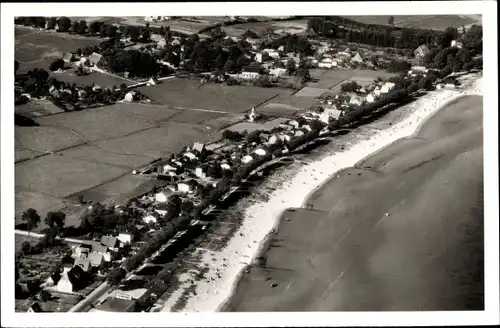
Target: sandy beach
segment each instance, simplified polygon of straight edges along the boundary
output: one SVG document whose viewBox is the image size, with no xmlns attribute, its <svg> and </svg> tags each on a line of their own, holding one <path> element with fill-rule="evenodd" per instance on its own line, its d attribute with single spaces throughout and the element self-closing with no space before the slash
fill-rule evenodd
<svg viewBox="0 0 500 328">
<path fill-rule="evenodd" d="M 433 258 L 425 258 L 428 249 L 445 249 L 447 253 L 460 254 L 458 249 L 448 249 L 441 241 L 455 240 L 454 246 L 461 240 L 458 235 L 447 238 L 436 234 L 442 222 L 449 230 L 456 226 L 444 224 L 451 222 L 439 202 L 433 202 L 424 196 L 448 184 L 450 188 L 463 188 L 463 184 L 478 184 L 480 179 L 468 173 L 482 169 L 482 125 L 475 121 L 482 117 L 482 97 L 459 98 L 465 95 L 482 95 L 480 78 L 474 85 L 465 90 L 443 90 L 433 92 L 396 111 L 408 111 L 408 115 L 399 122 L 373 132 L 371 136 L 304 166 L 279 189 L 272 193 L 268 201 L 255 204 L 246 209 L 245 218 L 238 232 L 221 252 L 205 252 L 202 262 L 209 264 L 208 279 L 196 282 L 196 294 L 189 297 L 183 311 L 209 311 L 228 310 L 237 311 L 381 309 L 394 309 L 394 303 L 401 308 L 453 308 L 450 302 L 425 302 L 425 296 L 440 286 L 448 291 L 454 289 L 436 277 L 436 286 L 425 284 L 429 276 L 419 272 L 433 264 L 440 262 L 441 252 Z M 266 254 L 268 258 L 265 268 L 252 267 L 251 273 L 242 273 L 244 269 L 265 246 L 266 236 L 272 236 L 278 247 L 271 247 Z M 163 311 L 170 311 L 185 289 L 190 287 L 190 274 L 180 277 L 181 287 L 173 293 L 164 305 Z M 445 197 L 442 201 L 461 205 L 453 208 L 454 214 L 470 209 L 478 200 L 462 194 L 457 190 L 453 197 L 463 197 L 471 202 L 455 202 Z M 398 185 L 399 177 L 405 170 L 429 160 L 434 171 L 410 169 L 405 183 Z M 405 284 L 402 278 L 393 286 L 386 286 L 395 271 L 414 277 L 415 284 Z M 396 269 L 399 259 L 412 256 L 419 258 L 415 265 L 428 261 L 429 265 L 416 267 L 408 265 Z M 413 287 L 424 291 L 412 302 L 404 300 L 412 298 L 390 292 L 404 288 L 410 293 Z M 426 125 L 421 124 L 447 104 L 445 118 L 441 123 L 438 114 Z M 290 208 L 301 208 L 305 203 L 314 204 L 313 210 L 302 209 L 292 212 L 285 212 Z M 385 278 L 374 284 L 368 271 Z M 405 219 L 397 221 L 400 225 L 386 227 L 382 222 L 394 222 L 396 217 Z M 356 181 L 330 183 L 332 179 L 351 179 Z M 417 237 L 419 233 L 432 234 L 429 240 Z M 420 125 L 419 138 L 407 138 L 414 134 Z M 452 111 L 465 106 L 459 117 Z M 465 124 L 470 121 L 478 126 L 474 129 Z M 408 231 L 415 232 L 414 238 L 409 238 Z M 280 223 L 283 212 L 288 219 Z M 279 226 L 277 236 L 270 233 Z M 351 168 L 361 161 L 362 167 Z M 363 297 L 365 289 L 371 298 Z M 426 174 L 435 175 L 429 181 Z M 424 243 L 428 248 L 418 247 Z M 378 286 L 366 287 L 370 283 Z M 465 179 L 455 179 L 457 175 Z"/>
</svg>

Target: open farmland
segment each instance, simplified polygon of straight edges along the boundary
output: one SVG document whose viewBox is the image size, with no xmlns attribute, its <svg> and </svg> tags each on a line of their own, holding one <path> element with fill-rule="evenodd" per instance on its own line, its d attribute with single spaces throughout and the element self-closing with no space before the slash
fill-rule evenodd
<svg viewBox="0 0 500 328">
<path fill-rule="evenodd" d="M 73 72 L 76 70 L 72 69 L 59 73 L 51 73 L 57 80 L 72 84 L 87 86 L 92 86 L 93 84 L 102 88 L 105 88 L 114 86 L 119 87 L 122 83 L 128 86 L 136 83 L 135 81 L 128 79 L 108 74 L 98 72 L 94 72 L 88 75 L 82 76 L 78 76 Z"/>
<path fill-rule="evenodd" d="M 474 17 L 480 15 L 394 15 L 394 25 L 397 27 L 420 28 L 440 30 L 444 30 L 448 27 L 460 27 L 472 24 L 481 24 L 481 18 Z M 343 16 L 352 20 L 367 24 L 388 25 L 388 22 L 390 15 L 382 15 L 378 16 Z"/>
<path fill-rule="evenodd" d="M 46 100 L 35 99 L 25 104 L 15 106 L 15 113 L 24 115 L 26 117 L 32 118 L 49 115 L 60 113 L 64 112 L 64 110 L 56 106 L 50 101 Z"/>
<path fill-rule="evenodd" d="M 96 45 L 100 43 L 100 40 L 96 38 L 73 36 L 66 33 L 51 32 L 15 26 L 15 58 L 20 64 L 19 72 L 24 72 L 36 68 L 43 68 L 47 69 L 50 63 L 55 59 L 60 58 L 67 52 L 72 52 L 90 45 Z"/>
<path fill-rule="evenodd" d="M 245 31 L 250 30 L 256 33 L 260 37 L 275 33 L 280 34 L 290 33 L 291 34 L 300 33 L 305 31 L 307 27 L 307 20 L 294 20 L 292 21 L 276 21 L 260 22 L 246 23 L 228 26 L 224 26 L 223 30 L 228 36 L 232 36 L 237 37 L 241 36 Z"/>
<path fill-rule="evenodd" d="M 220 84 L 203 84 L 198 81 L 183 79 L 171 79 L 163 82 L 155 86 L 144 86 L 136 89 L 148 97 L 153 103 L 169 106 L 173 108 L 182 108 L 199 109 L 235 113 L 239 113 L 247 111 L 259 105 L 284 92 L 284 90 L 275 88 L 266 88 L 235 86 L 227 86 Z"/>
</svg>

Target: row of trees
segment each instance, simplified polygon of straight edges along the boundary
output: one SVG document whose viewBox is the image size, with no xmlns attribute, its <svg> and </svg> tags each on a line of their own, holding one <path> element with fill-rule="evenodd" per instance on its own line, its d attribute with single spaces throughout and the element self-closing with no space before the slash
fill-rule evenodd
<svg viewBox="0 0 500 328">
<path fill-rule="evenodd" d="M 328 17 L 313 17 L 308 20 L 308 27 L 310 31 L 331 38 L 344 39 L 348 41 L 382 47 L 389 47 L 403 49 L 414 49 L 422 44 L 433 45 L 444 47 L 449 47 L 451 41 L 461 39 L 467 49 L 474 49 L 474 53 L 482 53 L 482 26 L 472 26 L 464 35 L 460 35 L 457 28 L 450 27 L 443 31 L 430 30 L 426 29 L 402 28 L 396 28 L 393 26 L 388 26 L 358 23 L 348 19 L 336 16 L 330 16 Z"/>
</svg>

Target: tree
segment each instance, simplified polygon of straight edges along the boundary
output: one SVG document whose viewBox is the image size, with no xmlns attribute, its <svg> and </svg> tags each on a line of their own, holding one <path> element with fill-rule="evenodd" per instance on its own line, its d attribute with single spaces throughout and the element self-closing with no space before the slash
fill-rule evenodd
<svg viewBox="0 0 500 328">
<path fill-rule="evenodd" d="M 124 279 L 126 276 L 126 272 L 123 268 L 119 267 L 111 271 L 107 276 L 107 281 L 112 285 L 116 285 L 120 283 L 122 279 Z"/>
<path fill-rule="evenodd" d="M 228 130 L 224 130 L 222 133 L 223 140 L 224 139 L 225 139 L 233 141 L 237 141 L 241 140 L 243 136 L 239 133 L 235 131 Z"/>
<path fill-rule="evenodd" d="M 78 25 L 78 29 L 77 29 L 76 33 L 81 34 L 85 34 L 87 31 L 87 24 L 85 20 L 81 20 Z"/>
<path fill-rule="evenodd" d="M 60 17 L 58 21 L 58 25 L 59 27 L 58 31 L 61 32 L 68 32 L 71 27 L 72 24 L 71 20 L 67 17 Z"/>
<path fill-rule="evenodd" d="M 463 65 L 463 70 L 465 71 L 469 71 L 473 69 L 475 65 L 474 64 L 473 62 L 467 62 L 467 63 Z"/>
<path fill-rule="evenodd" d="M 408 93 L 411 93 L 415 92 L 419 90 L 419 85 L 416 83 L 412 83 L 407 89 Z"/>
<path fill-rule="evenodd" d="M 72 21 L 71 30 L 70 28 L 71 33 L 78 34 L 80 27 L 80 23 L 78 21 L 74 21 L 73 23 Z"/>
<path fill-rule="evenodd" d="M 63 69 L 65 63 L 63 59 L 57 59 L 49 65 L 49 69 L 52 71 L 56 71 L 60 69 Z"/>
<path fill-rule="evenodd" d="M 21 216 L 21 220 L 26 222 L 28 229 L 29 233 L 34 228 L 36 228 L 39 224 L 41 220 L 41 219 L 39 215 L 35 209 L 31 208 L 30 208 L 23 212 Z"/>
<path fill-rule="evenodd" d="M 32 248 L 31 244 L 27 241 L 24 241 L 21 245 L 21 251 L 24 255 L 32 253 L 31 252 Z"/>
<path fill-rule="evenodd" d="M 286 71 L 288 75 L 293 75 L 296 71 L 296 65 L 295 61 L 291 58 L 287 61 L 286 66 Z"/>
<path fill-rule="evenodd" d="M 16 59 L 15 61 L 15 74 L 17 74 L 17 70 L 18 70 L 20 65 L 18 61 Z"/>
<path fill-rule="evenodd" d="M 394 26 L 394 17 L 392 16 L 390 16 L 388 20 L 388 24 L 392 26 Z"/>
<path fill-rule="evenodd" d="M 353 82 L 347 82 L 342 84 L 341 87 L 341 91 L 344 92 L 354 92 L 358 91 L 361 87 L 362 86 L 358 85 L 356 81 L 351 81 Z"/>
<path fill-rule="evenodd" d="M 296 75 L 299 79 L 300 78 L 302 84 L 303 84 L 307 83 L 310 79 L 310 73 L 308 69 L 304 68 L 299 68 L 296 73 Z"/>
<path fill-rule="evenodd" d="M 182 202 L 180 207 L 182 212 L 185 213 L 190 213 L 192 212 L 194 208 L 194 204 L 190 201 L 188 200 L 186 200 Z"/>
<path fill-rule="evenodd" d="M 228 72 L 232 72 L 235 68 L 236 66 L 233 60 L 227 60 L 224 66 L 224 71 Z"/>
<path fill-rule="evenodd" d="M 53 228 L 56 226 L 60 229 L 64 226 L 66 214 L 60 211 L 56 211 L 58 212 L 48 212 L 45 219 L 45 223 L 51 228 Z"/>
<path fill-rule="evenodd" d="M 50 30 L 55 29 L 55 27 L 57 23 L 57 19 L 55 17 L 51 17 L 47 20 L 47 24 L 46 25 L 48 30 Z"/>
<path fill-rule="evenodd" d="M 150 41 L 151 34 L 148 28 L 147 28 L 143 30 L 141 34 L 142 40 L 142 42 L 150 42 L 151 40 Z"/>
<path fill-rule="evenodd" d="M 47 291 L 42 289 L 39 293 L 39 299 L 44 302 L 46 302 L 50 300 L 51 296 L 51 294 Z"/>
</svg>

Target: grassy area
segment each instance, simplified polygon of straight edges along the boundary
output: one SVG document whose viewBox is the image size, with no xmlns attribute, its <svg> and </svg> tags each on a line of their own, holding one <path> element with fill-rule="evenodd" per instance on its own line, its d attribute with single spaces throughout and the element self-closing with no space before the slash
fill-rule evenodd
<svg viewBox="0 0 500 328">
<path fill-rule="evenodd" d="M 20 64 L 19 72 L 23 72 L 35 68 L 41 68 L 48 69 L 49 64 L 54 60 L 63 56 L 67 52 L 74 52 L 79 48 L 83 48 L 90 45 L 98 45 L 101 41 L 96 38 L 92 38 L 73 36 L 66 33 L 59 33 L 21 27 L 15 26 L 15 58 Z"/>
<path fill-rule="evenodd" d="M 460 27 L 466 25 L 477 23 L 477 20 L 473 18 L 461 15 L 394 15 L 394 25 L 397 27 L 420 28 L 428 29 L 443 30 L 449 27 Z M 344 16 L 344 17 L 363 23 L 367 24 L 388 25 L 390 15 L 371 15 L 369 16 Z"/>
<path fill-rule="evenodd" d="M 87 86 L 92 86 L 93 84 L 102 88 L 112 87 L 114 86 L 118 87 L 122 84 L 131 85 L 135 83 L 127 79 L 121 78 L 98 72 L 94 72 L 88 75 L 82 76 L 78 76 L 74 74 L 75 70 L 71 69 L 72 70 L 67 70 L 61 73 L 54 73 L 52 74 L 57 80 L 68 83 L 73 84 Z"/>
<path fill-rule="evenodd" d="M 198 81 L 194 80 L 180 79 L 172 79 L 164 82 L 153 87 L 141 87 L 137 89 L 149 98 L 153 102 L 157 104 L 166 105 L 175 108 L 190 108 L 221 111 L 235 113 L 239 113 L 250 110 L 251 108 L 260 104 L 275 96 L 284 92 L 284 90 L 275 88 L 266 88 L 235 86 L 228 86 L 220 84 L 202 84 Z"/>
</svg>

